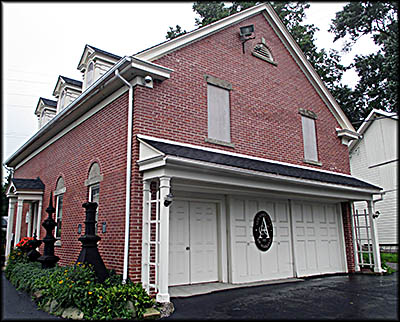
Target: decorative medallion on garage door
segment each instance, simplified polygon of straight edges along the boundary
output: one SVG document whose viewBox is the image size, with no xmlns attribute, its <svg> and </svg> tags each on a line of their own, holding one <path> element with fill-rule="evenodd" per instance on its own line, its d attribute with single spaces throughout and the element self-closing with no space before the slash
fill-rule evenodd
<svg viewBox="0 0 400 322">
<path fill-rule="evenodd" d="M 255 215 L 253 223 L 253 234 L 256 246 L 262 251 L 267 251 L 271 247 L 273 239 L 273 227 L 271 219 L 269 215 L 264 211 L 260 211 Z"/>
</svg>

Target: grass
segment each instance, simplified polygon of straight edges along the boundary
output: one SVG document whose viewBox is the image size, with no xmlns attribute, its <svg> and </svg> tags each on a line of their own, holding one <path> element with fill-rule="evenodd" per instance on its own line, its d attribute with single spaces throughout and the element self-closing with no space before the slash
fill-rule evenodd
<svg viewBox="0 0 400 322">
<path fill-rule="evenodd" d="M 398 253 L 382 253 L 381 251 L 381 261 L 383 262 L 398 263 Z"/>
</svg>

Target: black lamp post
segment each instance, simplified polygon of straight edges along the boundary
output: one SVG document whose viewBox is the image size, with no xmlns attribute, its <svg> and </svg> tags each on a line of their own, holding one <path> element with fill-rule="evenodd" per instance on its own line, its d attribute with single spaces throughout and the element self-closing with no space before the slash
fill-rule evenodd
<svg viewBox="0 0 400 322">
<path fill-rule="evenodd" d="M 92 264 L 94 268 L 98 281 L 101 283 L 108 277 L 108 274 L 104 263 L 101 257 L 97 247 L 97 243 L 101 238 L 95 234 L 95 219 L 97 204 L 96 202 L 87 202 L 82 205 L 86 210 L 85 231 L 85 235 L 77 239 L 82 243 L 82 248 L 79 256 L 77 262 Z"/>
<path fill-rule="evenodd" d="M 48 214 L 48 218 L 43 221 L 42 225 L 46 231 L 46 235 L 43 239 L 44 247 L 44 251 L 42 256 L 37 259 L 38 261 L 42 263 L 42 268 L 50 268 L 55 267 L 56 263 L 59 261 L 59 257 L 54 255 L 54 244 L 56 240 L 53 234 L 53 230 L 57 224 L 52 217 L 52 215 L 55 211 L 55 208 L 53 206 L 52 195 L 51 191 L 49 205 L 46 211 Z"/>
</svg>

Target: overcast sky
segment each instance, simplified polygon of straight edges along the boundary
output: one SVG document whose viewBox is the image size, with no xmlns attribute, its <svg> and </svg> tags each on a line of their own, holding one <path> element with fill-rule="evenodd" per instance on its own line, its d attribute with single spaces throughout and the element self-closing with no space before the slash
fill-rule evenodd
<svg viewBox="0 0 400 322">
<path fill-rule="evenodd" d="M 195 29 L 195 14 L 192 9 L 192 2 L 115 2 L 111 3 L 103 2 L 82 3 L 78 2 L 21 2 L 2 2 L 2 47 L 3 53 L 2 94 L 2 163 L 29 139 L 38 130 L 37 119 L 34 113 L 39 97 L 55 99 L 52 95 L 58 76 L 61 75 L 82 81 L 82 74 L 76 69 L 86 43 L 96 47 L 121 56 L 130 55 L 164 41 L 169 27 L 178 24 L 187 31 Z M 317 35 L 317 45 L 321 48 L 333 48 L 340 49 L 340 42 L 333 44 L 333 35 L 327 32 L 331 20 L 346 3 L 332 2 L 311 2 L 311 8 L 307 10 L 307 23 L 314 23 L 321 30 Z M 341 60 L 345 64 L 349 64 L 356 53 L 368 54 L 376 49 L 371 40 L 366 38 Z M 356 74 L 349 72 L 345 75 L 344 82 L 352 86 L 356 83 Z"/>
</svg>

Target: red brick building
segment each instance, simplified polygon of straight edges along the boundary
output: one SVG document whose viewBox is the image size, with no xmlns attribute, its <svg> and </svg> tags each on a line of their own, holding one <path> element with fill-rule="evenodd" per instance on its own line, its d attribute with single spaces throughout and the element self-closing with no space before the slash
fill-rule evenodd
<svg viewBox="0 0 400 322">
<path fill-rule="evenodd" d="M 349 167 L 348 142 L 358 137 L 353 127 L 273 10 L 269 5 L 261 4 L 179 37 L 130 56 L 120 57 L 87 45 L 78 66 L 84 77 L 83 83 L 60 76 L 54 91 L 55 101 L 41 98 L 36 109 L 41 129 L 5 162 L 14 169 L 13 181 L 9 189 L 10 209 L 8 248 L 12 246 L 11 235 L 17 242 L 24 234 L 45 236 L 41 226 L 51 191 L 56 197 L 56 253 L 62 265 L 75 263 L 81 247 L 78 226 L 84 222 L 82 203 L 88 200 L 98 202 L 97 234 L 101 237 L 99 249 L 106 266 L 135 281 L 142 281 L 145 288 L 156 293 L 158 302 L 169 301 L 169 286 L 209 282 L 238 283 L 341 272 L 353 272 L 359 267 L 355 260 L 350 205 L 352 201 L 367 201 L 372 210 L 373 195 L 380 192 L 380 188 L 353 178 Z"/>
</svg>

